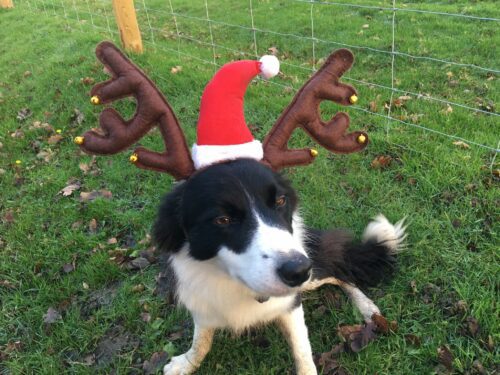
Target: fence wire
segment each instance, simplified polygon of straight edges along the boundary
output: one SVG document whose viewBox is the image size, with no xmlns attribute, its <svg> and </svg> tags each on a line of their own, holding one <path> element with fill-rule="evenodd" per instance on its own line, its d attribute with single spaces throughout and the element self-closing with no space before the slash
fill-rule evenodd
<svg viewBox="0 0 500 375">
<path fill-rule="evenodd" d="M 494 152 L 490 163 L 493 168 L 500 143 L 498 136 L 500 113 L 495 111 L 494 106 L 482 103 L 480 108 L 443 95 L 421 91 L 398 85 L 397 67 L 422 63 L 432 74 L 443 69 L 458 69 L 459 74 L 491 79 L 492 87 L 497 83 L 500 70 L 495 66 L 481 65 L 474 61 L 467 61 L 465 56 L 458 61 L 444 56 L 403 51 L 398 48 L 398 21 L 408 13 L 414 17 L 445 17 L 460 22 L 488 25 L 495 36 L 500 18 L 480 15 L 411 8 L 392 0 L 392 6 L 387 6 L 312 0 L 294 0 L 288 4 L 302 6 L 299 21 L 292 29 L 276 24 L 262 22 L 263 17 L 260 2 L 249 0 L 245 20 L 235 21 L 239 17 L 221 17 L 221 12 L 211 12 L 217 8 L 214 0 L 197 0 L 193 9 L 188 12 L 182 2 L 171 0 L 140 0 L 135 3 L 144 44 L 153 49 L 177 54 L 180 59 L 192 59 L 216 68 L 232 58 L 258 58 L 273 47 L 272 42 L 278 40 L 290 41 L 288 49 L 292 55 L 296 44 L 298 58 L 280 58 L 284 70 L 290 69 L 298 75 L 308 76 L 315 71 L 325 56 L 324 51 L 337 47 L 351 48 L 368 59 L 375 59 L 376 55 L 388 57 L 389 74 L 382 74 L 389 84 L 358 75 L 347 74 L 343 78 L 369 90 L 378 89 L 383 97 L 388 97 L 382 114 L 374 108 L 355 105 L 348 107 L 360 113 L 385 120 L 386 137 L 390 136 L 392 124 L 398 124 Z M 88 27 L 99 30 L 115 39 L 119 36 L 112 14 L 111 4 L 104 0 L 27 0 L 17 2 L 33 11 L 64 18 L 68 27 Z M 382 14 L 387 25 L 386 33 L 388 47 L 384 48 L 368 43 L 353 43 L 348 39 L 337 38 L 335 34 L 325 36 L 320 30 L 324 19 L 322 13 L 329 10 L 334 15 L 343 10 L 370 12 L 366 19 Z M 418 114 L 428 117 L 443 110 L 451 113 L 455 107 L 464 113 L 457 121 L 471 120 L 470 115 L 481 116 L 486 122 L 487 128 L 491 125 L 494 138 L 490 145 L 459 134 L 460 126 L 453 126 L 454 132 L 417 121 L 409 120 L 405 113 L 397 115 L 395 103 L 410 96 L 412 101 L 425 102 L 429 113 Z M 296 82 L 304 82 L 303 78 L 287 80 L 283 78 L 268 83 L 291 93 L 297 91 Z M 493 48 L 491 62 L 496 63 L 500 61 Z M 311 51 L 305 57 L 303 51 L 309 43 Z M 242 38 L 231 38 L 232 33 L 245 36 Z M 221 37 L 222 29 L 232 30 Z M 241 44 L 239 39 L 248 40 L 249 44 Z M 221 57 L 218 51 L 222 51 L 229 56 Z M 167 82 L 167 78 L 155 74 Z M 445 117 L 436 115 L 438 120 Z M 442 35 L 449 38 L 454 35 Z"/>
</svg>

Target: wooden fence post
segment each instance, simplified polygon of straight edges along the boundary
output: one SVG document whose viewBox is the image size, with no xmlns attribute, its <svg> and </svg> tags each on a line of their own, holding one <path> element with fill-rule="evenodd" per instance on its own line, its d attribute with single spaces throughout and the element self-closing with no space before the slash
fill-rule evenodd
<svg viewBox="0 0 500 375">
<path fill-rule="evenodd" d="M 123 47 L 127 50 L 139 53 L 143 53 L 143 48 L 141 36 L 136 16 L 133 0 L 113 0 L 113 7 Z"/>
<path fill-rule="evenodd" d="M 11 0 L 0 0 L 0 7 L 3 8 L 13 8 L 14 6 L 13 1 Z"/>
</svg>

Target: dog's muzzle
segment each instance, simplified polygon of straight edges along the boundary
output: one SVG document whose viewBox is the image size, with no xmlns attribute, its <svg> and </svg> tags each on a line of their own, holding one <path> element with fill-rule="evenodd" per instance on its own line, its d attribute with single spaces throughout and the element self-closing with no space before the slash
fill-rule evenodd
<svg viewBox="0 0 500 375">
<path fill-rule="evenodd" d="M 296 287 L 302 284 L 309 279 L 310 275 L 311 275 L 312 261 L 304 255 L 296 251 L 289 254 L 281 265 L 277 268 L 277 273 L 283 283 L 291 287 Z"/>
</svg>

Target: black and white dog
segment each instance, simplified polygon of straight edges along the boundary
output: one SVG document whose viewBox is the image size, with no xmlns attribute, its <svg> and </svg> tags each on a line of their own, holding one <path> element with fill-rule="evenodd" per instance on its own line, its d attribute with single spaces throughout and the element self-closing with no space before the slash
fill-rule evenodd
<svg viewBox="0 0 500 375">
<path fill-rule="evenodd" d="M 326 284 L 338 285 L 346 292 L 368 322 L 380 309 L 357 287 L 375 285 L 388 273 L 394 260 L 393 256 L 401 247 L 406 233 L 401 220 L 394 226 L 381 214 L 366 227 L 361 243 L 355 242 L 347 232 L 339 230 L 323 231 L 307 228 L 300 217 L 296 193 L 285 179 L 263 164 L 251 159 L 241 159 L 213 165 L 198 171 L 187 180 L 179 184 L 163 200 L 154 229 L 154 237 L 159 249 L 169 254 L 170 265 L 175 276 L 177 300 L 191 312 L 194 322 L 194 335 L 191 348 L 184 354 L 175 357 L 163 368 L 166 375 L 191 374 L 197 369 L 211 348 L 215 329 L 226 328 L 239 332 L 253 326 L 277 322 L 292 348 L 298 375 L 316 374 L 301 302 L 301 293 Z"/>
</svg>

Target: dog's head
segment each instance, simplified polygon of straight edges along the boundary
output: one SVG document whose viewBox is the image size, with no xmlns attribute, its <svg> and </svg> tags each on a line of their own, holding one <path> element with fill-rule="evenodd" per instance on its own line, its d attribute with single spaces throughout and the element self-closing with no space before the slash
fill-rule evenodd
<svg viewBox="0 0 500 375">
<path fill-rule="evenodd" d="M 240 281 L 257 294 L 263 296 L 276 296 L 290 294 L 311 277 L 311 263 L 303 246 L 302 235 L 302 225 L 297 208 L 297 197 L 295 191 L 285 179 L 261 163 L 248 159 L 242 159 L 211 166 L 198 172 L 167 195 L 160 209 L 154 229 L 154 237 L 161 250 L 175 253 L 185 248 L 195 261 L 211 261 L 232 277 Z"/>
</svg>

